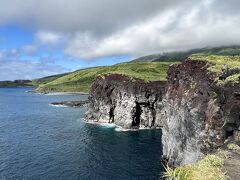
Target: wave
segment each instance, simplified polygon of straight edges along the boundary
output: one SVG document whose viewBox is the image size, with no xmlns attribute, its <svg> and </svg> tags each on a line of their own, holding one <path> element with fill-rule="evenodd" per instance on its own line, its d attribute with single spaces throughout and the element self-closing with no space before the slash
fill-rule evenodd
<svg viewBox="0 0 240 180">
<path fill-rule="evenodd" d="M 69 106 L 63 105 L 59 105 L 49 104 L 49 106 L 58 107 L 67 107 Z"/>
</svg>

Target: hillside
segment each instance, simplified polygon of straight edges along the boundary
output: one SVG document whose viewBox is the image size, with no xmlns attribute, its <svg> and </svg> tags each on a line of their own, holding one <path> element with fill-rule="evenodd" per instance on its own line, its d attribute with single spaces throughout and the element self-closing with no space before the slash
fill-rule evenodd
<svg viewBox="0 0 240 180">
<path fill-rule="evenodd" d="M 160 54 L 155 54 L 142 57 L 136 59 L 129 62 L 145 62 L 149 61 L 154 62 L 163 62 L 163 61 L 167 62 L 182 61 L 193 54 L 210 55 L 218 55 L 229 56 L 240 55 L 240 46 L 225 46 L 221 47 L 210 47 L 206 48 L 194 49 L 186 51 L 172 52 Z"/>
<path fill-rule="evenodd" d="M 32 80 L 32 83 L 37 86 L 41 84 L 46 84 L 57 79 L 66 75 L 71 74 L 69 73 L 62 73 L 64 74 L 59 74 L 45 77 L 37 79 Z"/>
<path fill-rule="evenodd" d="M 46 84 L 40 86 L 38 89 L 41 92 L 52 92 L 57 91 L 66 92 L 66 91 L 70 92 L 74 92 L 78 91 L 83 92 L 88 92 L 92 83 L 94 82 L 95 78 L 99 75 L 108 74 L 112 74 L 112 73 L 125 75 L 145 80 L 146 81 L 152 81 L 165 80 L 166 78 L 167 72 L 169 65 L 173 63 L 173 62 L 144 62 L 142 63 L 136 63 L 118 64 L 118 65 L 98 67 L 80 70 L 54 80 Z"/>
</svg>

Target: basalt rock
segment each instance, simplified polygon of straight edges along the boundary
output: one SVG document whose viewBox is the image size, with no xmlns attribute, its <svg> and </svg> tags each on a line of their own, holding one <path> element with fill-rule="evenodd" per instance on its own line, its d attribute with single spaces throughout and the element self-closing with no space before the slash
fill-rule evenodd
<svg viewBox="0 0 240 180">
<path fill-rule="evenodd" d="M 86 121 L 92 121 L 110 123 L 115 123 L 115 124 L 125 128 L 147 128 L 162 127 L 162 117 L 161 113 L 162 105 L 162 98 L 165 92 L 165 82 L 155 81 L 157 82 L 146 82 L 142 80 L 121 75 L 117 74 L 111 74 L 97 77 L 96 82 L 92 85 L 89 100 L 89 109 L 86 115 Z"/>
<path fill-rule="evenodd" d="M 197 61 L 188 60 L 178 65 L 174 65 L 169 68 L 168 74 L 167 91 L 163 101 L 163 129 L 162 144 L 163 142 L 163 151 L 165 158 L 167 158 L 170 165 L 180 165 L 192 163 L 200 159 L 205 154 L 222 146 L 227 139 L 232 138 L 239 139 L 240 111 L 240 85 L 238 84 L 221 86 L 217 85 L 216 79 L 218 78 L 216 73 L 209 71 L 208 69 L 211 64 L 205 61 Z M 226 76 L 233 73 L 228 71 L 222 75 Z"/>
</svg>

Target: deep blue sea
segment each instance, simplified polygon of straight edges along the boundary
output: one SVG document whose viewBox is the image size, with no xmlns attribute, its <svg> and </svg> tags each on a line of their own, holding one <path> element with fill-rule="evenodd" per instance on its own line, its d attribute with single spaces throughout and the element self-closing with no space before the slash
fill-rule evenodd
<svg viewBox="0 0 240 180">
<path fill-rule="evenodd" d="M 157 179 L 162 169 L 160 160 L 161 152 L 161 130 L 146 130 L 126 132 L 121 132 L 117 131 L 112 127 L 85 123 L 83 119 L 86 108 L 65 108 L 49 106 L 49 103 L 58 101 L 69 100 L 80 100 L 87 99 L 87 95 L 44 95 L 24 92 L 31 89 L 21 88 L 0 88 L 0 180 L 62 180 L 83 180 L 87 179 L 92 180 L 110 180 Z"/>
</svg>

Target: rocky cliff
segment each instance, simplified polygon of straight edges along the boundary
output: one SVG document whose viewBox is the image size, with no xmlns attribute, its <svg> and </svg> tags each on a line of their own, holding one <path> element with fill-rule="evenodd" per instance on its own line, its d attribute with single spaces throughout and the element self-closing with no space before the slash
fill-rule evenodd
<svg viewBox="0 0 240 180">
<path fill-rule="evenodd" d="M 216 82 L 221 77 L 215 72 L 209 70 L 213 64 L 209 63 L 208 61 L 194 60 L 187 60 L 180 65 L 174 65 L 169 68 L 168 74 L 167 91 L 165 96 L 162 110 L 164 114 L 163 119 L 163 134 L 162 138 L 163 146 L 163 153 L 171 165 L 180 165 L 192 163 L 201 158 L 205 154 L 223 145 L 225 140 L 231 137 L 231 138 L 238 137 L 239 132 L 238 130 L 240 123 L 240 83 L 220 85 Z M 235 73 L 239 73 L 240 71 L 235 70 Z M 223 76 L 228 73 L 222 72 Z M 228 76 L 232 75 L 230 72 Z"/>
<path fill-rule="evenodd" d="M 91 89 L 90 96 L 89 110 L 86 114 L 86 121 L 92 121 L 110 123 L 114 123 L 125 128 L 146 128 L 159 127 L 163 126 L 162 130 L 163 134 L 162 139 L 164 157 L 168 160 L 169 164 L 174 166 L 192 163 L 200 159 L 203 155 L 223 146 L 226 141 L 235 140 L 240 141 L 240 135 L 239 131 L 240 121 L 240 71 L 239 60 L 235 59 L 237 67 L 234 67 L 234 63 L 230 62 L 231 68 L 226 67 L 221 65 L 220 71 L 214 70 L 220 66 L 212 61 L 187 59 L 183 63 L 173 65 L 169 67 L 167 82 L 145 82 L 139 79 L 134 79 L 124 76 L 115 74 L 109 75 L 99 76 L 96 80 Z"/>
<path fill-rule="evenodd" d="M 88 113 L 87 111 L 86 116 L 86 120 L 89 121 L 101 122 L 110 123 L 115 123 L 115 124 L 125 128 L 151 128 L 163 126 L 162 125 L 161 111 L 162 107 L 162 98 L 165 92 L 165 82 L 158 81 L 154 82 L 146 82 L 142 80 L 121 75 L 115 74 L 105 75 L 97 77 L 96 81 L 92 86 L 89 99 L 90 100 Z"/>
</svg>

